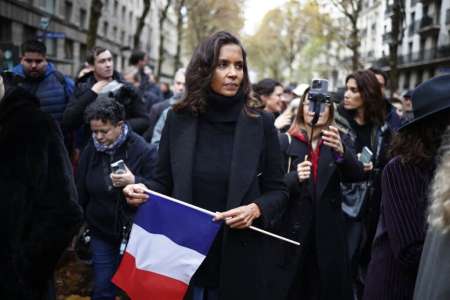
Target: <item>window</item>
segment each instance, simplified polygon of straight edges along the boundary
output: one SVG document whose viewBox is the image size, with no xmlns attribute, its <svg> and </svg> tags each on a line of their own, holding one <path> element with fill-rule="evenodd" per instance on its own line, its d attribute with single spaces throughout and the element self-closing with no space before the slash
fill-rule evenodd
<svg viewBox="0 0 450 300">
<path fill-rule="evenodd" d="M 120 42 L 121 44 L 125 44 L 125 32 L 123 29 L 121 33 Z"/>
<path fill-rule="evenodd" d="M 64 12 L 65 21 L 70 22 L 72 17 L 73 6 L 72 2 L 68 1 L 65 1 Z"/>
<path fill-rule="evenodd" d="M 122 8 L 122 13 L 121 17 L 123 22 L 127 21 L 125 20 L 126 16 L 126 8 L 125 4 Z"/>
<path fill-rule="evenodd" d="M 116 18 L 118 16 L 119 4 L 117 0 L 115 0 L 114 3 L 114 9 L 113 14 Z"/>
<path fill-rule="evenodd" d="M 5 18 L 1 18 L 0 16 L 0 41 L 5 42 L 11 42 L 12 38 L 11 29 L 11 21 Z"/>
<path fill-rule="evenodd" d="M 45 41 L 46 46 L 47 50 L 47 55 L 50 57 L 56 57 L 57 53 L 57 46 L 56 39 L 51 39 L 47 38 Z"/>
<path fill-rule="evenodd" d="M 87 48 L 85 44 L 80 44 L 80 51 L 79 56 L 80 60 L 80 64 L 83 64 L 86 60 L 87 52 Z"/>
<path fill-rule="evenodd" d="M 444 24 L 449 25 L 450 23 L 450 9 L 447 9 L 446 12 L 446 20 L 445 22 L 447 22 Z"/>
<path fill-rule="evenodd" d="M 109 30 L 108 26 L 109 28 L 108 22 L 105 21 L 103 25 L 103 31 L 104 37 L 107 37 L 108 33 L 108 28 Z"/>
<path fill-rule="evenodd" d="M 55 13 L 55 0 L 39 0 L 39 2 L 38 3 L 41 8 L 50 13 Z"/>
<path fill-rule="evenodd" d="M 73 47 L 73 41 L 69 39 L 66 38 L 65 40 L 64 49 L 64 58 L 70 60 L 72 60 L 74 56 L 73 55 L 74 50 Z"/>
<path fill-rule="evenodd" d="M 406 72 L 404 77 L 403 88 L 403 89 L 408 90 L 410 86 L 410 73 L 408 72 Z"/>
<path fill-rule="evenodd" d="M 80 11 L 79 19 L 80 27 L 81 29 L 85 29 L 86 27 L 86 23 L 87 13 L 86 9 L 81 8 Z"/>
<path fill-rule="evenodd" d="M 112 36 L 111 40 L 116 41 L 117 37 L 117 28 L 115 25 L 113 28 Z"/>
</svg>

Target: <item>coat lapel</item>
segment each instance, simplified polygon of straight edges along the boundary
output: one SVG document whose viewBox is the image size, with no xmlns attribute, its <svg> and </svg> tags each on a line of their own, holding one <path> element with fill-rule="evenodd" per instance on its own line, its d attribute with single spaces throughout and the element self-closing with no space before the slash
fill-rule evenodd
<svg viewBox="0 0 450 300">
<path fill-rule="evenodd" d="M 262 117 L 248 117 L 245 112 L 242 112 L 238 120 L 234 137 L 234 142 L 230 173 L 230 178 L 228 192 L 227 207 L 228 209 L 240 206 L 243 198 L 250 185 L 256 176 L 260 176 L 263 174 L 255 174 L 258 172 L 262 172 L 264 170 L 258 170 L 258 164 L 263 146 L 263 133 L 264 135 L 263 121 Z"/>
<path fill-rule="evenodd" d="M 334 172 L 336 167 L 335 164 L 335 159 L 333 155 L 332 149 L 328 147 L 323 145 L 320 152 L 320 156 L 318 170 L 318 178 L 319 178 L 318 182 L 320 183 L 317 187 L 316 192 L 317 190 L 316 199 L 321 199 L 323 193 L 330 179 L 330 177 Z"/>
<path fill-rule="evenodd" d="M 177 178 L 174 182 L 177 182 L 177 194 L 183 195 L 183 201 L 190 203 L 192 202 L 192 174 L 194 159 L 194 153 L 197 137 L 197 129 L 198 119 L 189 115 L 180 115 L 179 122 L 176 126 L 176 133 L 177 137 L 174 140 L 174 144 L 171 148 L 172 150 L 171 157 L 173 168 L 176 172 L 172 175 Z"/>
</svg>

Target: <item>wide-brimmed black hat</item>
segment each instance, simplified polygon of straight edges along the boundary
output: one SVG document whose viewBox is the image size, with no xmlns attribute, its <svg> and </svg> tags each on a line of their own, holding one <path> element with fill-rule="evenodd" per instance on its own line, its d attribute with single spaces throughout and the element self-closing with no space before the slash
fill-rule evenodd
<svg viewBox="0 0 450 300">
<path fill-rule="evenodd" d="M 450 109 L 450 74 L 435 77 L 421 84 L 414 89 L 411 100 L 412 102 L 413 113 L 414 117 L 409 121 L 401 126 L 399 130 L 405 129 L 411 125 L 416 123 L 437 113 L 445 110 Z"/>
</svg>

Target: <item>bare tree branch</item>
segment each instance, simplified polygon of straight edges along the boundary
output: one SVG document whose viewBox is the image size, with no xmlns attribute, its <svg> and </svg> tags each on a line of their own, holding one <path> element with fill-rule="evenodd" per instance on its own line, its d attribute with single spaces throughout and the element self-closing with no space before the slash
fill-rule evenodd
<svg viewBox="0 0 450 300">
<path fill-rule="evenodd" d="M 134 37 L 133 44 L 133 45 L 135 49 L 139 48 L 140 42 L 140 37 L 145 24 L 145 20 L 151 7 L 151 1 L 149 0 L 143 0 L 144 4 L 144 9 L 142 14 L 140 18 L 139 19 Z"/>
</svg>

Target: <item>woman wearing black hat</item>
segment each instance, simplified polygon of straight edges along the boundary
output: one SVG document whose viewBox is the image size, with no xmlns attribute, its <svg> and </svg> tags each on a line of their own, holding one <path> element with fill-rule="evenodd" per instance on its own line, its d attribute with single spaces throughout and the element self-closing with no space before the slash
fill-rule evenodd
<svg viewBox="0 0 450 300">
<path fill-rule="evenodd" d="M 434 172 L 437 150 L 440 144 L 442 135 L 450 122 L 450 91 L 448 83 L 450 76 L 441 76 L 424 83 L 415 89 L 412 97 L 413 109 L 415 118 L 401 127 L 399 133 L 393 139 L 391 152 L 394 158 L 385 166 L 382 178 L 382 196 L 380 214 L 377 230 L 373 245 L 371 258 L 363 298 L 367 300 L 412 299 L 417 272 L 426 230 L 425 214 L 427 203 L 429 185 Z"/>
</svg>

